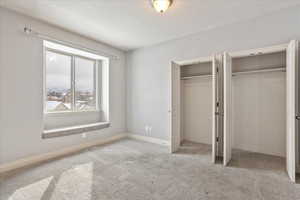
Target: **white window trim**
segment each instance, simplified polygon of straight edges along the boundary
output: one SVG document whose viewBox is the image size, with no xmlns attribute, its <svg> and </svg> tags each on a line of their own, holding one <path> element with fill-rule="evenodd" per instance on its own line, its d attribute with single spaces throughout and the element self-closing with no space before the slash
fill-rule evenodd
<svg viewBox="0 0 300 200">
<path fill-rule="evenodd" d="M 80 48 L 75 48 L 58 43 L 50 41 L 44 40 L 43 43 L 43 93 L 44 96 L 43 99 L 44 129 L 42 133 L 42 139 L 65 136 L 104 129 L 110 127 L 110 106 L 109 104 L 110 94 L 109 90 L 110 86 L 110 59 L 107 57 L 98 55 Z M 75 55 L 79 57 L 84 57 L 91 58 L 97 60 L 98 67 L 95 69 L 99 70 L 94 74 L 98 76 L 96 80 L 96 87 L 97 94 L 96 94 L 98 110 L 74 112 L 70 111 L 54 112 L 46 112 L 46 102 L 47 98 L 46 83 L 46 48 L 55 49 L 55 50 L 60 49 L 67 50 L 62 53 L 70 53 Z M 93 122 L 89 120 L 84 122 L 75 120 L 76 122 L 71 125 L 62 126 L 62 123 L 57 126 L 53 126 L 53 124 L 46 122 L 50 119 L 55 121 L 55 119 L 75 119 L 79 116 L 85 119 L 96 115 L 100 116 L 100 121 L 96 122 Z M 70 124 L 68 120 L 65 120 L 66 124 Z"/>
<path fill-rule="evenodd" d="M 78 54 L 80 53 L 72 53 L 53 48 L 46 45 L 44 44 L 50 44 L 57 45 L 57 49 L 62 47 L 62 45 L 53 43 L 46 41 L 44 41 L 43 52 L 43 70 L 44 74 L 43 81 L 43 90 L 44 102 L 43 104 L 44 108 L 43 110 L 45 115 L 69 114 L 84 113 L 88 113 L 99 112 L 103 111 L 100 108 L 101 102 L 101 98 L 99 98 L 99 64 L 99 63 L 104 60 L 98 58 L 103 58 L 103 57 L 95 55 L 92 58 L 80 55 Z M 46 53 L 47 51 L 68 56 L 72 57 L 71 58 L 71 81 L 72 99 L 71 110 L 67 111 L 50 111 L 52 112 L 47 111 L 47 105 L 46 107 L 47 97 L 47 93 L 46 76 L 47 78 L 46 69 Z M 75 103 L 75 70 L 75 61 L 76 57 L 79 58 L 93 61 L 94 63 L 94 90 L 95 106 L 96 106 L 95 110 L 78 110 L 74 107 Z M 69 49 L 73 49 L 74 48 L 63 46 L 64 47 Z M 83 52 L 82 50 L 77 50 L 77 52 Z M 84 52 L 88 55 L 92 53 Z"/>
</svg>

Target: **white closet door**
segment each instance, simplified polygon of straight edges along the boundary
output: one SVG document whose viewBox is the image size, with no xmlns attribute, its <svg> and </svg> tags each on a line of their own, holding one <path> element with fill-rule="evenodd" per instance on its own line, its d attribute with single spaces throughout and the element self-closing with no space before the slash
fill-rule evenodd
<svg viewBox="0 0 300 200">
<path fill-rule="evenodd" d="M 232 86 L 231 82 L 232 78 L 232 60 L 228 53 L 224 53 L 223 58 L 223 64 L 224 70 L 223 68 L 224 80 L 223 84 L 224 90 L 224 133 L 223 160 L 223 165 L 227 165 L 231 159 L 232 151 L 232 129 L 231 125 L 232 121 L 232 111 L 231 113 L 232 106 L 231 102 L 232 96 L 231 89 L 232 91 Z"/>
<path fill-rule="evenodd" d="M 296 137 L 296 172 L 298 167 L 299 170 L 300 168 L 299 163 L 300 157 L 299 153 L 300 147 L 299 149 L 300 125 L 300 107 L 299 102 L 300 104 L 300 97 L 299 99 L 300 93 L 300 74 L 299 57 L 299 44 L 297 41 L 296 46 L 297 44 L 296 51 L 297 49 L 296 57 L 297 55 L 296 59 L 297 63 L 296 68 L 296 99 L 295 97 L 296 105 L 296 131 L 295 129 Z"/>
<path fill-rule="evenodd" d="M 215 56 L 213 57 L 212 74 L 212 98 L 213 102 L 212 107 L 213 105 L 212 112 L 212 162 L 214 163 L 216 162 L 217 152 L 217 132 L 216 134 L 217 128 L 217 114 L 216 116 L 217 108 L 216 110 L 217 104 L 217 99 L 216 101 L 217 95 L 216 96 L 217 90 L 217 60 Z"/>
<path fill-rule="evenodd" d="M 296 143 L 297 143 L 296 139 L 298 139 L 297 135 L 296 118 L 296 102 L 298 105 L 296 93 L 296 89 L 298 88 L 296 80 L 298 69 L 297 71 L 298 65 L 298 42 L 293 40 L 288 46 L 287 51 L 287 67 L 286 65 L 287 76 L 287 125 L 286 123 L 287 129 L 287 137 L 286 142 L 287 142 L 286 146 L 287 150 L 286 149 L 287 156 L 286 160 L 287 170 L 289 176 L 292 181 L 295 182 L 296 177 Z"/>
<path fill-rule="evenodd" d="M 180 143 L 180 66 L 174 62 L 172 62 L 171 71 L 172 76 L 171 78 L 172 90 L 171 99 L 172 97 L 171 104 L 171 141 L 171 153 L 175 152 L 179 149 Z"/>
</svg>

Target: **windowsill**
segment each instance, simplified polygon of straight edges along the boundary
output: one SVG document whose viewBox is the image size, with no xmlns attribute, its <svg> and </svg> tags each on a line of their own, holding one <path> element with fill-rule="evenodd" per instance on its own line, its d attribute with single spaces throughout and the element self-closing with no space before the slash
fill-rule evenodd
<svg viewBox="0 0 300 200">
<path fill-rule="evenodd" d="M 110 122 L 98 122 L 100 123 L 95 123 L 83 125 L 67 127 L 54 129 L 46 130 L 44 130 L 42 134 L 42 138 L 45 139 L 49 138 L 66 136 L 70 135 L 79 134 L 86 132 L 107 128 L 110 126 Z"/>
<path fill-rule="evenodd" d="M 88 114 L 99 113 L 102 111 L 98 110 L 93 110 L 95 111 L 70 111 L 54 112 L 45 112 L 44 115 L 51 116 L 67 115 L 73 115 L 84 114 Z"/>
</svg>

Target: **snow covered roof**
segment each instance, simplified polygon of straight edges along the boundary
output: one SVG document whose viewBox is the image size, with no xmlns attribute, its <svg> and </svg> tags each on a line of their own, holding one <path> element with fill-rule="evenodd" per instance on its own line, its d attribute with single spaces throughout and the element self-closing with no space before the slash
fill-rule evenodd
<svg viewBox="0 0 300 200">
<path fill-rule="evenodd" d="M 47 110 L 55 110 L 55 108 L 62 102 L 56 101 L 47 101 L 47 105 L 45 106 L 47 106 Z"/>
<path fill-rule="evenodd" d="M 47 101 L 47 110 L 50 111 L 57 111 L 70 110 L 71 108 L 71 104 L 69 103 L 65 103 L 58 101 Z"/>
</svg>

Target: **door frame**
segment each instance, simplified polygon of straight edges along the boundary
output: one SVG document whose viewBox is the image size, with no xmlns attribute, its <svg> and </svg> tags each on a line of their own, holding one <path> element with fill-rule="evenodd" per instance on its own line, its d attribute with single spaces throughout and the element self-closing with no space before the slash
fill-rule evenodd
<svg viewBox="0 0 300 200">
<path fill-rule="evenodd" d="M 178 149 L 180 145 L 181 139 L 181 125 L 180 127 L 181 122 L 180 117 L 181 119 L 181 111 L 180 113 L 181 105 L 181 88 L 180 77 L 181 71 L 180 67 L 181 67 L 178 63 L 174 62 L 171 62 L 171 91 L 170 98 L 171 96 L 170 108 L 168 112 L 170 117 L 170 130 L 172 134 L 170 136 L 170 151 L 171 153 L 175 153 Z M 178 90 L 174 90 L 174 88 L 176 89 Z M 177 97 L 176 99 L 173 97 Z"/>
<path fill-rule="evenodd" d="M 180 84 L 180 79 L 176 81 L 179 81 L 179 82 L 175 83 L 173 80 L 173 68 L 174 64 L 176 64 L 180 66 L 180 67 L 184 65 L 190 65 L 205 62 L 212 62 L 213 58 L 213 56 L 209 56 L 207 57 L 201 57 L 193 59 L 188 60 L 172 61 L 170 63 L 170 69 L 169 73 L 170 81 L 170 87 L 169 92 L 170 90 L 169 97 L 169 108 L 168 112 L 169 116 L 169 140 L 171 145 L 170 146 L 169 151 L 170 153 L 174 153 L 174 146 L 173 146 L 176 141 L 174 141 L 173 130 L 173 122 L 174 120 L 173 109 L 179 110 L 181 109 L 181 105 L 177 106 L 174 109 L 173 106 L 173 101 L 174 103 L 173 94 L 173 84 Z M 180 124 L 179 125 L 179 130 L 176 130 L 180 133 L 181 131 Z M 180 141 L 182 140 L 181 135 L 182 134 L 179 134 Z M 178 91 L 179 93 L 180 95 L 180 91 Z"/>
</svg>

